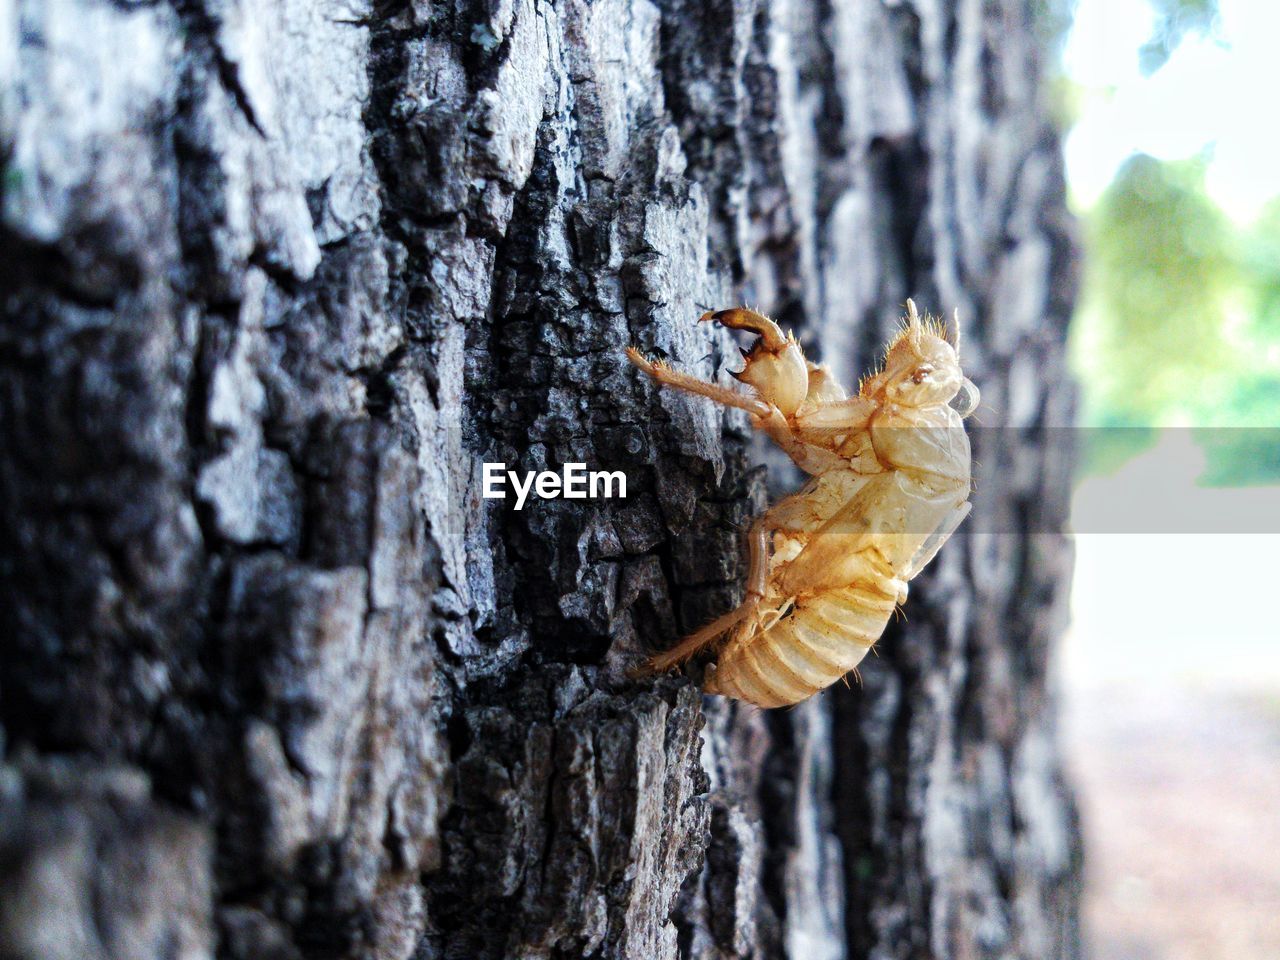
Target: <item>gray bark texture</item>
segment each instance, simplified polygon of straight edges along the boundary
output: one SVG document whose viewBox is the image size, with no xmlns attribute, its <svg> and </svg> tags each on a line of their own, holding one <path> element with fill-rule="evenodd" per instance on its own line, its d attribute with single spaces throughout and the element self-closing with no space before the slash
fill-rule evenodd
<svg viewBox="0 0 1280 960">
<path fill-rule="evenodd" d="M 1069 547 L 1038 532 L 1062 526 L 1070 453 L 1048 443 L 1045 427 L 1068 423 L 1073 399 L 1062 356 L 1074 271 L 1057 137 L 1044 108 L 1045 17 L 1031 0 L 445 0 L 0 0 L 0 724 L 0 958 L 100 958 L 1031 958 L 1074 958 L 1079 846 L 1055 737 L 1049 665 L 1070 571 Z M 744 525 L 795 475 L 754 469 L 767 454 L 744 414 L 653 387 L 623 361 L 630 342 L 707 378 L 735 366 L 732 336 L 694 321 L 703 310 L 751 302 L 793 328 L 850 383 L 874 360 L 906 297 L 966 318 L 965 365 L 986 399 L 979 436 L 976 514 L 923 577 L 856 683 L 773 713 L 702 695 L 688 678 L 632 679 L 630 668 L 741 598 Z M 533 471 L 575 462 L 627 474 L 626 499 L 499 501 L 481 498 L 482 461 Z"/>
</svg>

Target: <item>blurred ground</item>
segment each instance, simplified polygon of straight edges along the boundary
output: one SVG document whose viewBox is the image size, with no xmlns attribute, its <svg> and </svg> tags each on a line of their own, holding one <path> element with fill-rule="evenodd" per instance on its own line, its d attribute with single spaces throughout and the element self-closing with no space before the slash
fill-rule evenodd
<svg viewBox="0 0 1280 960">
<path fill-rule="evenodd" d="M 1181 685 L 1130 684 L 1073 689 L 1068 699 L 1069 754 L 1079 790 L 1087 842 L 1085 922 L 1091 960 L 1276 960 L 1280 955 L 1280 707 L 1276 703 Z"/>
<path fill-rule="evenodd" d="M 1086 840 L 1086 927 L 1090 960 L 1280 960 L 1280 578 L 1280 535 L 1167 534 L 1083 534 L 1076 537 L 1077 563 L 1072 602 L 1073 623 L 1063 651 L 1062 673 L 1066 708 L 1064 731 L 1080 797 Z M 1124 476 L 1090 479 L 1081 485 L 1077 500 L 1118 495 Z"/>
</svg>

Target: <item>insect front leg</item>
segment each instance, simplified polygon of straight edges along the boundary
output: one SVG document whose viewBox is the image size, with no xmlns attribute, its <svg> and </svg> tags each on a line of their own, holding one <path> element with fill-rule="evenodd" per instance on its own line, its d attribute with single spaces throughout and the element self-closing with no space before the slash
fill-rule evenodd
<svg viewBox="0 0 1280 960">
<path fill-rule="evenodd" d="M 708 398 L 724 405 L 744 410 L 758 417 L 768 417 L 771 406 L 760 399 L 742 394 L 732 389 L 708 382 L 673 369 L 664 363 L 649 360 L 635 348 L 630 347 L 625 351 L 628 360 L 658 383 Z"/>
<path fill-rule="evenodd" d="M 799 442 L 830 446 L 835 438 L 865 431 L 879 406 L 873 399 L 856 396 L 844 400 L 825 402 L 804 410 L 795 417 L 792 430 Z"/>
<path fill-rule="evenodd" d="M 811 475 L 820 475 L 844 465 L 844 459 L 829 448 L 805 442 L 794 432 L 787 420 L 776 407 L 772 407 L 768 417 L 756 419 L 756 426 L 765 432 L 776 445 L 802 470 Z"/>
</svg>

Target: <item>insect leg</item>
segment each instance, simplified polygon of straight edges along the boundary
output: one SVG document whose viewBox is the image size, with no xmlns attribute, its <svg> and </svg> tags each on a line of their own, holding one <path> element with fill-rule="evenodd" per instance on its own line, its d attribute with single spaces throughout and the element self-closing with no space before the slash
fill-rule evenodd
<svg viewBox="0 0 1280 960">
<path fill-rule="evenodd" d="M 719 403 L 744 410 L 758 417 L 767 417 L 771 409 L 770 405 L 761 400 L 739 393 L 732 389 L 707 382 L 687 374 L 677 371 L 662 363 L 651 361 L 633 347 L 625 350 L 629 361 L 659 383 L 709 398 Z"/>
<path fill-rule="evenodd" d="M 828 448 L 813 445 L 804 441 L 796 434 L 778 409 L 775 407 L 770 410 L 770 416 L 757 421 L 756 426 L 763 430 L 778 447 L 802 470 L 811 475 L 819 475 L 843 465 L 844 459 Z"/>
<path fill-rule="evenodd" d="M 747 580 L 747 597 L 738 607 L 689 635 L 673 648 L 648 660 L 649 670 L 654 673 L 664 672 L 692 657 L 736 625 L 754 613 L 764 596 L 768 571 L 767 541 L 768 532 L 763 517 L 753 523 L 749 536 L 749 568 Z"/>
<path fill-rule="evenodd" d="M 796 416 L 794 430 L 797 436 L 804 442 L 823 442 L 837 436 L 846 435 L 867 429 L 870 419 L 878 408 L 878 403 L 866 397 L 856 396 L 850 398 L 822 403 Z"/>
<path fill-rule="evenodd" d="M 647 662 L 648 672 L 655 673 L 664 673 L 694 656 L 744 619 L 749 616 L 759 602 L 758 598 L 749 596 L 738 608 L 720 617 L 686 637 L 673 648 L 650 658 Z"/>
</svg>

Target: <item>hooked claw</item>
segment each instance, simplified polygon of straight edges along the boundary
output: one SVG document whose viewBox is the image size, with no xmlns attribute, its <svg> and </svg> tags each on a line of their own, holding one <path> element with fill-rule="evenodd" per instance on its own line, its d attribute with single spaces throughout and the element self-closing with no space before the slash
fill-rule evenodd
<svg viewBox="0 0 1280 960">
<path fill-rule="evenodd" d="M 745 366 L 743 370 L 730 373 L 734 378 L 751 386 L 762 399 L 778 408 L 785 417 L 794 414 L 806 397 L 809 383 L 808 368 L 801 349 L 793 336 L 784 333 L 775 322 L 755 311 L 744 307 L 704 313 L 699 322 L 715 321 L 729 328 L 746 330 L 759 335 L 750 350 L 744 352 Z"/>
<path fill-rule="evenodd" d="M 729 328 L 747 330 L 760 336 L 766 350 L 772 353 L 778 353 L 787 347 L 789 340 L 775 322 L 755 311 L 747 308 L 732 308 L 714 312 L 708 311 L 701 316 L 699 322 L 717 322 Z"/>
</svg>

